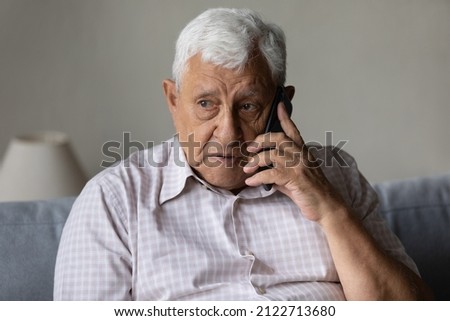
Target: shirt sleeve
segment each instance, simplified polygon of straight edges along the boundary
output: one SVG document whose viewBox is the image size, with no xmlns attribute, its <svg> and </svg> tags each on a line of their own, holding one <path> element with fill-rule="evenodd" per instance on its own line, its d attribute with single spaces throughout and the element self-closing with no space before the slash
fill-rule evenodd
<svg viewBox="0 0 450 321">
<path fill-rule="evenodd" d="M 102 184 L 100 179 L 93 178 L 86 186 L 74 204 L 63 231 L 59 247 L 55 269 L 54 292 L 54 300 L 132 300 L 132 280 L 131 254 L 129 248 L 126 216 L 124 214 L 123 203 L 119 202 L 117 194 L 106 184 Z"/>
<path fill-rule="evenodd" d="M 392 232 L 384 219 L 379 212 L 379 202 L 377 193 L 359 170 L 356 162 L 352 156 L 340 149 L 331 148 L 325 149 L 325 158 L 324 172 L 327 177 L 338 190 L 351 207 L 356 215 L 361 219 L 363 225 L 371 236 L 374 238 L 378 245 L 384 252 L 405 265 L 417 274 L 419 274 L 417 267 L 413 260 L 410 258 L 401 242 L 396 235 Z M 340 170 L 335 170 L 337 166 Z"/>
</svg>

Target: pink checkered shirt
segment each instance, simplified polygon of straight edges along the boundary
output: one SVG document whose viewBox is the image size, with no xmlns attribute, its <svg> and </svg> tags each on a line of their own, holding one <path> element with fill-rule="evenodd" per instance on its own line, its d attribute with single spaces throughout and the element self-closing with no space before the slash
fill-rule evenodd
<svg viewBox="0 0 450 321">
<path fill-rule="evenodd" d="M 101 172 L 88 183 L 76 201 L 64 229 L 58 254 L 55 274 L 54 299 L 59 300 L 340 300 L 345 299 L 326 239 L 320 227 L 315 223 L 305 219 L 296 205 L 287 197 L 275 189 L 266 192 L 262 187 L 246 188 L 237 195 L 213 187 L 199 179 L 186 163 L 183 153 L 174 139 L 150 149 L 132 154 L 129 159 Z M 327 177 L 352 207 L 365 226 L 384 250 L 417 272 L 415 265 L 407 255 L 399 241 L 389 230 L 377 212 L 377 196 L 359 172 L 353 159 L 341 151 L 340 155 L 350 166 L 324 166 L 323 170 Z M 332 157 L 333 150 L 323 148 L 317 155 L 323 159 Z"/>
</svg>

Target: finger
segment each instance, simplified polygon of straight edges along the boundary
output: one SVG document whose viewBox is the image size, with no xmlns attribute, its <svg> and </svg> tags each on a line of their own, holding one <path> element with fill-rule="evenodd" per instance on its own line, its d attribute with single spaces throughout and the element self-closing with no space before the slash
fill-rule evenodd
<svg viewBox="0 0 450 321">
<path fill-rule="evenodd" d="M 270 150 L 266 150 L 257 154 L 252 157 L 248 159 L 247 163 L 243 168 L 244 172 L 248 173 L 252 173 L 262 168 L 271 166 L 274 164 L 273 159 L 277 158 L 276 157 L 277 152 L 274 148 Z"/>
<path fill-rule="evenodd" d="M 276 148 L 279 143 L 285 139 L 286 139 L 286 135 L 283 133 L 270 132 L 260 135 L 259 135 L 253 140 L 255 141 L 250 142 L 247 147 L 247 151 L 253 153 L 257 153 L 265 149 L 267 149 Z"/>
<path fill-rule="evenodd" d="M 301 136 L 300 132 L 288 114 L 284 105 L 281 101 L 277 108 L 277 115 L 280 121 L 281 126 L 285 134 L 290 138 L 297 144 L 300 146 L 304 145 L 304 142 L 302 137 Z"/>
<path fill-rule="evenodd" d="M 276 169 L 272 168 L 268 168 L 255 174 L 252 176 L 246 179 L 245 183 L 249 186 L 258 186 L 264 184 L 275 184 L 276 180 Z"/>
</svg>

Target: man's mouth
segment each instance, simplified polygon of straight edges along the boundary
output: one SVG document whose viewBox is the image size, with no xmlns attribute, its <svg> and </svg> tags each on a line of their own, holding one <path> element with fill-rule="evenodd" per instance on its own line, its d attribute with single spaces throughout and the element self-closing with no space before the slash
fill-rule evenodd
<svg viewBox="0 0 450 321">
<path fill-rule="evenodd" d="M 213 142 L 209 142 L 202 148 L 203 154 L 203 164 L 209 167 L 224 167 L 228 168 L 243 167 L 247 160 L 247 152 L 245 143 L 237 142 L 230 142 L 225 146 L 221 144 Z"/>
<path fill-rule="evenodd" d="M 213 167 L 216 167 L 225 165 L 225 167 L 233 167 L 239 165 L 243 160 L 244 162 L 245 158 L 243 155 L 227 154 L 213 153 L 215 154 L 209 154 L 205 156 L 205 162 L 204 160 L 205 165 Z"/>
</svg>

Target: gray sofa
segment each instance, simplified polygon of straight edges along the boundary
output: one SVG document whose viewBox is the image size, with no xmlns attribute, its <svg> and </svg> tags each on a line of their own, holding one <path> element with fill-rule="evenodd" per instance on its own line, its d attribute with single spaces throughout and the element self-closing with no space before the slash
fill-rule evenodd
<svg viewBox="0 0 450 321">
<path fill-rule="evenodd" d="M 450 300 L 450 173 L 442 176 L 425 177 L 382 183 L 374 186 L 380 196 L 381 212 L 386 218 L 393 231 L 397 234 L 418 266 L 423 278 L 433 289 L 437 300 Z M 52 300 L 53 275 L 56 253 L 61 232 L 75 197 L 60 199 L 34 202 L 0 203 L 0 300 Z"/>
</svg>

